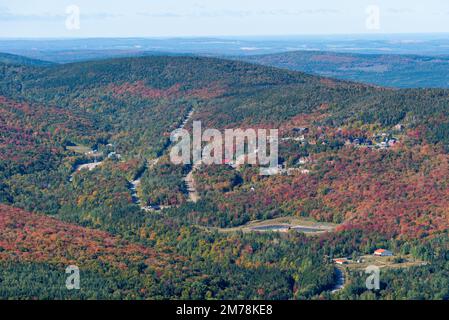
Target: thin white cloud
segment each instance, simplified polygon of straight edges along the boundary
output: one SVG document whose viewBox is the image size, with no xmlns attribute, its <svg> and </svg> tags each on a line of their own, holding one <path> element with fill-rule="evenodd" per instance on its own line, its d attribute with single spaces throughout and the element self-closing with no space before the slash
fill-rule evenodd
<svg viewBox="0 0 449 320">
<path fill-rule="evenodd" d="M 54 13 L 46 12 L 31 14 L 19 13 L 13 12 L 8 8 L 4 6 L 0 6 L 0 20 L 3 21 L 17 22 L 36 21 L 46 21 L 51 22 L 58 21 L 66 19 L 67 15 L 63 12 L 59 13 Z M 81 10 L 81 19 L 100 20 L 107 19 L 120 18 L 125 16 L 122 14 L 115 14 L 102 12 L 88 13 L 83 13 Z"/>
<path fill-rule="evenodd" d="M 77 36 L 164 36 L 265 35 L 326 34 L 372 33 L 366 29 L 366 14 L 365 7 L 370 4 L 377 4 L 381 9 L 381 24 L 383 33 L 404 33 L 449 32 L 448 15 L 449 1 L 445 0 L 395 0 L 394 2 L 385 0 L 346 0 L 342 1 L 328 0 L 299 1 L 294 0 L 163 0 L 46 0 L 0 0 L 0 36 L 60 36 L 73 35 L 64 28 L 55 28 L 55 24 L 63 25 L 67 16 L 65 9 L 68 4 L 75 4 L 80 7 L 82 28 L 77 32 Z"/>
<path fill-rule="evenodd" d="M 206 18 L 215 17 L 244 17 L 255 16 L 253 17 L 262 16 L 288 16 L 311 15 L 337 14 L 341 11 L 334 9 L 325 9 L 323 8 L 319 9 L 297 10 L 282 10 L 284 9 L 276 10 L 205 10 L 197 6 L 198 10 L 187 11 L 169 12 L 168 11 L 152 12 L 147 11 L 138 13 L 139 16 L 173 18 L 202 17 Z"/>
<path fill-rule="evenodd" d="M 64 15 L 50 14 L 51 13 L 45 14 L 16 14 L 8 12 L 1 12 L 0 15 L 0 20 L 5 21 L 51 21 L 58 20 L 66 18 L 65 17 Z"/>
<path fill-rule="evenodd" d="M 414 14 L 416 11 L 414 9 L 410 8 L 389 8 L 388 11 L 388 13 L 393 14 L 400 14 L 398 15 L 407 14 Z"/>
</svg>

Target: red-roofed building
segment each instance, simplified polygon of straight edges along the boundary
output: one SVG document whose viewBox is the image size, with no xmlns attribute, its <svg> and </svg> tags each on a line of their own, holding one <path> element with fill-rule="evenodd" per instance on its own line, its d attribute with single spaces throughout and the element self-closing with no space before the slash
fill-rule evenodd
<svg viewBox="0 0 449 320">
<path fill-rule="evenodd" d="M 393 253 L 391 251 L 383 249 L 376 249 L 378 250 L 374 251 L 374 255 L 377 256 L 393 256 Z"/>
<path fill-rule="evenodd" d="M 334 261 L 333 259 L 334 263 L 338 264 L 343 265 L 348 263 L 347 259 L 334 259 Z"/>
</svg>

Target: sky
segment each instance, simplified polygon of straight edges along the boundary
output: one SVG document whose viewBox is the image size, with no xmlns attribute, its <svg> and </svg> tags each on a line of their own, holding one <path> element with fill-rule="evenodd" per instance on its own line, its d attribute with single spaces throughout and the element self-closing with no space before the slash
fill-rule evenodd
<svg viewBox="0 0 449 320">
<path fill-rule="evenodd" d="M 282 35 L 381 34 L 412 33 L 449 33 L 449 1 L 444 0 L 265 0 L 0 0 L 0 38 L 67 38 L 106 37 L 177 37 Z"/>
</svg>

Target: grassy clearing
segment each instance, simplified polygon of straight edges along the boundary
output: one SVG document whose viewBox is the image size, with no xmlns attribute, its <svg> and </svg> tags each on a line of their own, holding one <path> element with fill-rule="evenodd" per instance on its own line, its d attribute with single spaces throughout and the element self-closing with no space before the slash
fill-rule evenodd
<svg viewBox="0 0 449 320">
<path fill-rule="evenodd" d="M 78 145 L 74 146 L 67 146 L 66 149 L 79 154 L 85 154 L 89 152 L 90 152 L 94 151 L 89 147 L 81 145 Z"/>
<path fill-rule="evenodd" d="M 382 268 L 390 269 L 407 268 L 417 266 L 421 266 L 427 264 L 427 262 L 415 259 L 410 255 L 406 255 L 387 257 L 381 257 L 370 255 L 365 255 L 358 258 L 362 262 L 358 263 L 356 261 L 348 260 L 348 263 L 344 266 L 351 270 L 365 270 L 369 266 L 373 265 Z"/>
<path fill-rule="evenodd" d="M 239 231 L 246 232 L 283 232 L 294 231 L 293 227 L 294 228 L 306 228 L 321 229 L 318 231 L 307 231 L 304 233 L 312 235 L 332 231 L 336 228 L 337 224 L 318 222 L 312 219 L 307 218 L 287 217 L 282 217 L 268 220 L 258 220 L 252 221 L 244 225 L 232 228 L 208 228 L 211 229 L 217 230 L 220 232 L 235 232 Z M 262 231 L 256 229 L 262 227 L 279 227 L 279 230 L 270 230 Z"/>
</svg>

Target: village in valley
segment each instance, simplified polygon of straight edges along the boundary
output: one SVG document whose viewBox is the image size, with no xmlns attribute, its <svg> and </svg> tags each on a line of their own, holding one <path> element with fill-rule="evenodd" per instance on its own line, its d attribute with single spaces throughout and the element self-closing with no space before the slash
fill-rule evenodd
<svg viewBox="0 0 449 320">
<path fill-rule="evenodd" d="M 282 131 L 282 136 L 279 140 L 281 148 L 283 146 L 288 150 L 288 154 L 281 155 L 287 157 L 295 153 L 301 154 L 301 156 L 296 158 L 296 162 L 288 164 L 283 158 L 277 168 L 277 174 L 289 175 L 304 174 L 311 174 L 313 165 L 316 162 L 313 155 L 329 148 L 364 148 L 375 151 L 385 151 L 390 149 L 401 143 L 405 129 L 404 124 L 397 124 L 389 130 L 376 130 L 372 128 L 368 128 L 365 130 L 353 130 L 349 128 L 339 128 L 335 129 L 318 126 L 311 126 L 307 125 L 288 127 Z"/>
</svg>

